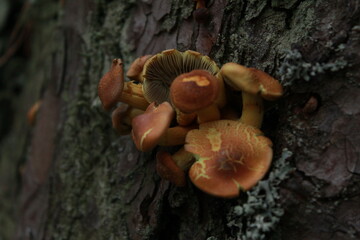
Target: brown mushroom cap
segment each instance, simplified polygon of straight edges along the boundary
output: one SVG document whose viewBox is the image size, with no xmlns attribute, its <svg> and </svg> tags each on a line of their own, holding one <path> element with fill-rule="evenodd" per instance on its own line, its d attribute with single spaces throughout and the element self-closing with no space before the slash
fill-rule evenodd
<svg viewBox="0 0 360 240">
<path fill-rule="evenodd" d="M 139 150 L 144 152 L 149 151 L 156 146 L 161 138 L 169 127 L 172 120 L 174 118 L 175 112 L 172 107 L 168 102 L 164 102 L 157 106 L 153 103 L 150 104 L 144 113 L 136 117 L 132 121 L 132 137 L 136 146 Z"/>
<path fill-rule="evenodd" d="M 184 52 L 180 52 L 174 49 L 169 49 L 155 55 L 146 61 L 143 71 L 143 85 L 144 95 L 148 102 L 152 102 L 161 103 L 165 101 L 170 102 L 169 92 L 170 86 L 174 79 L 181 74 L 189 72 L 196 69 L 208 70 L 212 75 L 216 75 L 219 71 L 219 69 L 214 61 L 211 60 L 208 56 L 204 56 L 197 52 L 189 50 Z"/>
<path fill-rule="evenodd" d="M 128 72 L 127 70 L 126 76 L 132 80 L 134 80 L 142 82 L 142 76 L 141 76 L 143 68 L 145 63 L 152 55 L 146 55 L 136 59 L 130 66 Z"/>
<path fill-rule="evenodd" d="M 223 76 L 226 83 L 236 90 L 240 91 L 244 91 L 248 93 L 255 94 L 260 94 L 264 99 L 269 100 L 275 100 L 283 94 L 283 90 L 281 84 L 275 79 L 266 73 L 260 70 L 253 68 L 248 68 L 244 66 L 234 63 L 225 63 L 221 69 L 221 75 Z"/>
<path fill-rule="evenodd" d="M 159 176 L 164 179 L 168 180 L 173 183 L 177 186 L 182 187 L 186 185 L 185 173 L 184 170 L 177 166 L 175 162 L 170 154 L 164 151 L 158 151 L 156 155 L 157 162 L 156 165 L 156 170 Z"/>
<path fill-rule="evenodd" d="M 258 182 L 266 173 L 271 163 L 273 153 L 271 148 L 272 144 L 270 140 L 262 135 L 262 132 L 258 129 L 242 123 L 238 121 L 226 120 L 220 120 L 201 124 L 199 130 L 192 130 L 187 134 L 186 141 L 185 150 L 194 154 L 197 160 L 190 169 L 189 174 L 191 181 L 199 188 L 203 191 L 215 196 L 229 198 L 238 196 L 240 190 L 248 190 Z"/>
<path fill-rule="evenodd" d="M 181 111 L 185 113 L 192 113 L 209 106 L 214 103 L 219 93 L 219 82 L 217 78 L 208 72 L 204 70 L 193 70 L 193 71 L 179 75 L 172 83 L 170 89 L 170 94 L 172 103 Z"/>
<path fill-rule="evenodd" d="M 117 102 L 118 98 L 120 97 L 124 87 L 123 64 L 121 60 L 122 59 L 114 59 L 111 68 L 101 79 L 98 86 L 98 95 L 102 103 L 103 107 L 105 110 L 109 110 L 114 107 Z"/>
</svg>

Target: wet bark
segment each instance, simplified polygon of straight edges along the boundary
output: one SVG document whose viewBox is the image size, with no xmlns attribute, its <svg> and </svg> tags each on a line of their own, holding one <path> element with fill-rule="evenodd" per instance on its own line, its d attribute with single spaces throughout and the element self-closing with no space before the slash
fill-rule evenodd
<svg viewBox="0 0 360 240">
<path fill-rule="evenodd" d="M 204 23 L 197 23 L 192 15 L 196 4 L 190 0 L 176 1 L 96 1 L 84 0 L 56 2 L 41 0 L 31 7 L 33 13 L 28 16 L 34 23 L 31 40 L 31 54 L 27 59 L 23 75 L 19 74 L 15 78 L 26 78 L 18 95 L 4 99 L 11 102 L 13 121 L 7 120 L 9 131 L 2 131 L 0 163 L 0 216 L 8 230 L 0 235 L 0 239 L 63 239 L 304 239 L 355 239 L 360 237 L 359 183 L 360 163 L 359 157 L 360 87 L 360 3 L 356 0 L 296 0 L 208 1 L 207 6 L 211 17 Z M 97 83 L 109 67 L 112 58 L 122 58 L 126 69 L 137 56 L 156 53 L 170 48 L 195 50 L 214 59 L 220 65 L 230 61 L 261 69 L 278 78 L 284 84 L 285 94 L 281 100 L 265 104 L 266 112 L 262 129 L 274 142 L 274 163 L 279 162 L 284 148 L 293 153 L 286 161 L 293 169 L 282 183 L 272 183 L 271 176 L 279 174 L 273 166 L 264 183 L 272 185 L 266 197 L 279 195 L 274 206 L 282 212 L 279 223 L 273 220 L 270 229 L 246 238 L 251 224 L 272 222 L 266 218 L 278 218 L 268 215 L 266 202 L 262 203 L 263 191 L 250 193 L 263 205 L 246 217 L 235 211 L 249 202 L 250 195 L 243 193 L 239 199 L 223 200 L 204 194 L 188 182 L 186 188 L 178 188 L 156 176 L 154 158 L 156 150 L 150 153 L 139 153 L 128 136 L 117 136 L 111 126 L 110 114 L 102 110 L 97 94 Z M 25 118 L 26 110 L 40 98 L 42 102 L 34 127 L 29 127 Z"/>
</svg>

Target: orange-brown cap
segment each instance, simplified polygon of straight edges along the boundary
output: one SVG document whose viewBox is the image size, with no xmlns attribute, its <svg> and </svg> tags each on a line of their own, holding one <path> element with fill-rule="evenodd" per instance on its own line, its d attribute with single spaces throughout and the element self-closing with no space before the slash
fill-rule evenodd
<svg viewBox="0 0 360 240">
<path fill-rule="evenodd" d="M 235 197 L 239 195 L 240 190 L 248 190 L 258 182 L 266 173 L 271 163 L 273 153 L 271 148 L 272 144 L 270 140 L 262 135 L 260 130 L 251 126 L 243 124 L 239 121 L 225 120 L 209 122 L 200 125 L 200 129 L 191 131 L 187 134 L 186 141 L 185 150 L 192 153 L 197 156 L 197 160 L 190 169 L 189 176 L 192 182 L 203 191 L 215 196 L 228 198 Z"/>
<path fill-rule="evenodd" d="M 281 84 L 275 79 L 266 73 L 260 70 L 253 68 L 248 68 L 244 66 L 234 63 L 226 63 L 221 69 L 221 73 L 226 83 L 236 90 L 240 91 L 244 91 L 253 94 L 260 94 L 264 99 L 269 100 L 274 100 L 278 98 L 283 95 L 283 90 Z"/>
<path fill-rule="evenodd" d="M 172 156 L 167 152 L 163 151 L 159 151 L 156 155 L 157 162 L 156 165 L 156 170 L 159 176 L 164 179 L 168 180 L 173 183 L 177 186 L 182 187 L 186 185 L 185 174 L 184 170 L 179 167 L 172 158 Z"/>
<path fill-rule="evenodd" d="M 193 70 L 193 71 L 179 75 L 173 82 L 170 88 L 170 94 L 172 103 L 181 111 L 185 113 L 192 113 L 209 106 L 214 103 L 220 91 L 219 80 L 209 72 L 204 70 Z"/>
<path fill-rule="evenodd" d="M 102 103 L 103 107 L 105 110 L 109 110 L 114 107 L 119 98 L 120 97 L 124 87 L 123 65 L 121 59 L 114 59 L 111 68 L 101 79 L 98 86 L 98 95 Z"/>
<path fill-rule="evenodd" d="M 142 76 L 141 76 L 143 68 L 145 63 L 152 55 L 146 55 L 136 59 L 130 66 L 128 72 L 127 70 L 126 76 L 132 80 L 134 80 L 142 82 Z"/>
<path fill-rule="evenodd" d="M 144 113 L 136 117 L 132 121 L 132 137 L 136 146 L 139 150 L 144 152 L 149 151 L 156 146 L 161 138 L 169 127 L 172 120 L 174 118 L 175 112 L 171 105 L 167 102 L 163 102 L 163 103 L 157 106 L 153 103 L 150 104 Z"/>
</svg>

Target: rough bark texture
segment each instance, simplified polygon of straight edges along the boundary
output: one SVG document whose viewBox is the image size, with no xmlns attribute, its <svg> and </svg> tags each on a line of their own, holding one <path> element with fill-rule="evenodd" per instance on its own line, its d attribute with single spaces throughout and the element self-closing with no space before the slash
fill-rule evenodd
<svg viewBox="0 0 360 240">
<path fill-rule="evenodd" d="M 360 239 L 359 177 L 360 171 L 360 124 L 360 24 L 360 3 L 356 0 L 269 0 L 207 1 L 211 17 L 205 24 L 198 23 L 191 17 L 196 3 L 189 0 L 95 1 L 88 0 L 64 1 L 64 5 L 52 1 L 40 0 L 31 6 L 27 17 L 34 22 L 31 40 L 31 55 L 25 65 L 15 64 L 13 59 L 3 67 L 2 75 L 5 88 L 0 90 L 3 95 L 11 88 L 10 79 L 27 79 L 22 84 L 22 92 L 15 97 L 1 97 L 1 105 L 9 102 L 13 111 L 8 118 L 0 118 L 10 127 L 9 131 L 1 130 L 0 161 L 0 223 L 6 231 L 0 231 L 0 239 L 207 239 Z M 110 114 L 102 110 L 97 95 L 97 83 L 109 67 L 112 58 L 122 58 L 126 69 L 137 56 L 156 53 L 169 48 L 196 50 L 213 58 L 220 65 L 231 61 L 264 70 L 282 81 L 287 94 L 279 101 L 267 104 L 263 130 L 274 142 L 274 166 L 259 189 L 232 200 L 217 199 L 200 192 L 189 181 L 186 188 L 177 188 L 162 180 L 155 173 L 154 153 L 141 153 L 136 150 L 129 136 L 118 137 L 111 127 Z M 43 100 L 33 129 L 26 124 L 25 113 L 38 98 Z M 245 212 L 244 205 L 251 203 L 258 204 L 254 212 Z M 288 168 L 289 163 L 293 169 L 282 183 Z M 289 156 L 284 158 L 285 147 Z M 1 114 L 8 112 L 1 108 Z"/>
</svg>

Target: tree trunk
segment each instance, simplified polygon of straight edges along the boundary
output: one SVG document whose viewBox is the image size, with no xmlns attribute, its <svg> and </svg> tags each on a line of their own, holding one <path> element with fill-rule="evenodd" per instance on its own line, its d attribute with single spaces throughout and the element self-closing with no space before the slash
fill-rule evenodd
<svg viewBox="0 0 360 240">
<path fill-rule="evenodd" d="M 192 15 L 195 8 L 195 2 L 188 0 L 129 0 L 117 1 L 93 0 L 63 1 L 33 0 L 22 16 L 27 20 L 20 22 L 24 29 L 31 22 L 31 42 L 26 37 L 16 54 L 1 66 L 0 119 L 8 127 L 0 130 L 0 222 L 2 227 L 0 239 L 157 239 L 206 240 L 225 239 L 360 239 L 359 177 L 360 171 L 360 104 L 360 3 L 356 0 L 252 0 L 206 1 L 210 17 L 203 22 L 197 22 Z M 157 151 L 142 153 L 135 148 L 130 136 L 119 136 L 112 130 L 110 113 L 104 111 L 97 96 L 97 85 L 101 76 L 109 69 L 112 58 L 122 58 L 126 70 L 135 58 L 147 54 L 153 54 L 173 48 L 183 51 L 191 49 L 213 58 L 219 66 L 228 62 L 235 62 L 263 70 L 280 80 L 286 91 L 282 99 L 265 105 L 266 110 L 262 130 L 274 143 L 273 165 L 265 179 L 253 189 L 235 199 L 219 199 L 201 192 L 188 180 L 186 188 L 178 188 L 156 175 L 154 158 Z M 38 100 L 42 102 L 33 128 L 26 121 L 26 111 Z M 3 27 L 1 42 L 6 42 L 10 34 Z M 23 54 L 27 47 L 31 49 L 31 55 Z"/>
</svg>

